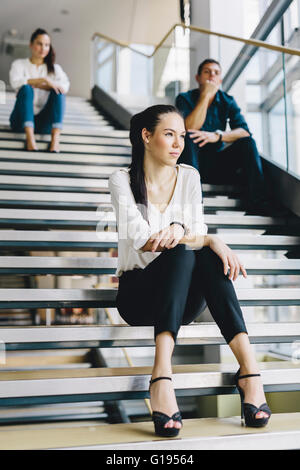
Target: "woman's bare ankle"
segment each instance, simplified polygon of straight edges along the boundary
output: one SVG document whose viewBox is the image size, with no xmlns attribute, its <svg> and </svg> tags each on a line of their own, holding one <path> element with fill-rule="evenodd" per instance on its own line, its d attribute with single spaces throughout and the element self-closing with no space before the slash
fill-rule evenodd
<svg viewBox="0 0 300 470">
<path fill-rule="evenodd" d="M 170 367 L 168 367 L 154 366 L 152 372 L 152 379 L 154 379 L 160 377 L 168 377 L 172 378 L 172 368 Z"/>
<path fill-rule="evenodd" d="M 37 146 L 35 140 L 33 139 L 27 138 L 26 141 L 26 146 L 27 150 L 37 150 Z"/>
</svg>

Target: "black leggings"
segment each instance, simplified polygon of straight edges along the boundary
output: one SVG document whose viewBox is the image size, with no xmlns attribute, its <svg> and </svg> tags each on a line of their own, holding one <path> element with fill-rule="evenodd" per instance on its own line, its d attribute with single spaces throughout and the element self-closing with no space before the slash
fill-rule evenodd
<svg viewBox="0 0 300 470">
<path fill-rule="evenodd" d="M 210 248 L 206 247 L 196 250 L 189 249 L 183 244 L 178 244 L 175 248 L 163 251 L 160 255 L 143 269 L 139 268 L 124 272 L 119 279 L 119 287 L 117 297 L 117 308 L 122 318 L 131 326 L 154 326 L 155 339 L 160 332 L 168 331 L 172 333 L 175 343 L 180 326 L 191 323 L 207 306 L 227 343 L 231 341 L 237 333 L 247 332 L 243 317 L 232 282 L 224 274 L 222 261 Z"/>
</svg>

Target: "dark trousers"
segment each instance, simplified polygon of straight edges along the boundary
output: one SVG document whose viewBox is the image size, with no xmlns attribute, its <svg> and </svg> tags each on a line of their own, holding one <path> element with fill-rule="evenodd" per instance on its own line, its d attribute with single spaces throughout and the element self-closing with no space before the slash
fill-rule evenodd
<svg viewBox="0 0 300 470">
<path fill-rule="evenodd" d="M 255 141 L 252 137 L 240 138 L 221 151 L 216 151 L 216 145 L 212 144 L 207 144 L 201 148 L 187 135 L 185 142 L 185 148 L 178 162 L 191 165 L 198 169 L 200 173 L 202 183 L 221 184 L 241 184 L 243 188 L 246 201 L 251 205 L 258 204 L 267 199 L 267 196 L 261 160 Z"/>
<path fill-rule="evenodd" d="M 207 306 L 228 344 L 235 335 L 241 332 L 247 332 L 243 317 L 232 282 L 224 275 L 223 264 L 218 256 L 208 246 L 198 250 L 190 250 L 183 244 L 179 244 L 175 248 L 164 251 L 154 260 L 143 269 L 139 268 L 124 272 L 119 279 L 119 287 L 117 297 L 117 308 L 122 318 L 131 326 L 154 326 L 154 337 L 165 331 L 172 332 L 175 343 L 180 326 L 191 323 Z"/>
<path fill-rule="evenodd" d="M 33 105 L 34 93 L 33 87 L 27 84 L 21 87 L 18 92 L 15 105 L 10 117 L 10 121 L 11 127 L 14 132 L 24 132 L 24 127 L 33 127 L 36 133 L 43 134 L 51 134 L 52 128 L 62 128 L 65 106 L 65 94 L 56 94 L 55 90 L 50 90 L 48 99 L 45 105 L 38 114 L 34 115 L 34 109 Z"/>
</svg>

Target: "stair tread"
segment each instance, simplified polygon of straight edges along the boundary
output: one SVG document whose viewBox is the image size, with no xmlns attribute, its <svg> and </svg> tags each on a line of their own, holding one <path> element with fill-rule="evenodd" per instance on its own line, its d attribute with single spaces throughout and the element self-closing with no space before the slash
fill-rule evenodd
<svg viewBox="0 0 300 470">
<path fill-rule="evenodd" d="M 67 177 L 69 178 L 61 177 L 57 178 L 40 176 L 0 175 L 0 184 L 40 185 L 50 185 L 57 186 L 59 183 L 59 186 L 71 186 L 83 188 L 97 188 L 99 191 L 99 188 L 108 188 L 108 179 L 98 179 L 88 178 L 90 179 L 82 178 L 75 178 Z M 222 191 L 238 193 L 237 189 L 229 186 L 218 185 L 214 185 L 202 184 L 202 192 Z"/>
<path fill-rule="evenodd" d="M 71 342 L 84 341 L 106 341 L 110 343 L 130 343 L 137 346 L 136 342 L 154 345 L 153 334 L 153 327 L 136 327 L 125 324 L 116 324 L 114 325 L 77 325 L 73 326 L 69 325 L 37 326 L 26 326 L 22 327 L 10 326 L 4 326 L 0 327 L 1 339 L 5 344 L 14 343 L 22 344 L 27 343 Z M 252 342 L 261 338 L 265 341 L 273 341 L 277 339 L 287 338 L 291 339 L 300 336 L 300 322 L 274 322 L 263 323 L 259 322 L 255 323 L 247 322 L 247 329 Z M 220 330 L 214 322 L 201 322 L 188 325 L 183 325 L 180 329 L 178 335 L 178 344 L 189 344 L 193 343 L 200 344 L 213 343 L 223 339 Z"/>
<path fill-rule="evenodd" d="M 129 137 L 129 131 L 123 130 L 115 129 L 111 126 L 92 126 L 86 127 L 88 126 L 70 125 L 65 124 L 61 134 L 69 135 L 84 136 L 93 136 L 98 137 L 96 136 L 104 135 L 120 137 Z M 4 121 L 0 119 L 0 130 L 9 130 L 10 128 L 8 121 L 4 122 Z"/>
<path fill-rule="evenodd" d="M 150 379 L 152 371 L 152 366 L 132 366 L 130 367 L 110 367 L 81 369 L 49 370 L 13 371 L 1 371 L 0 378 L 0 382 L 18 380 L 62 379 L 85 378 L 111 378 L 128 377 L 134 378 L 139 375 L 144 379 Z M 173 377 L 174 389 L 178 388 L 179 383 L 184 388 L 188 388 L 187 384 L 182 381 L 182 377 L 185 381 L 187 376 L 194 375 L 229 375 L 226 385 L 234 385 L 233 377 L 238 367 L 234 364 L 219 363 L 215 364 L 211 363 L 209 364 L 190 364 L 174 365 L 172 369 L 173 371 Z M 276 361 L 259 363 L 261 373 L 264 384 L 270 383 L 270 375 L 273 372 L 291 371 L 300 374 L 299 365 L 293 362 L 286 361 L 274 362 Z M 147 385 L 146 390 L 148 389 L 148 382 L 144 381 Z M 139 386 L 144 386 L 141 382 Z"/>
<path fill-rule="evenodd" d="M 58 289 L 50 288 L 46 289 L 38 288 L 40 289 L 34 288 L 16 289 L 13 288 L 9 289 L 0 289 L 0 301 L 5 301 L 16 300 L 20 303 L 32 300 L 33 301 L 77 301 L 101 300 L 114 301 L 117 293 L 117 288 L 101 289 L 80 289 L 82 288 L 64 289 L 60 288 Z M 256 299 L 260 300 L 267 299 L 271 300 L 278 299 L 300 299 L 300 288 L 236 288 L 237 296 L 239 300 L 249 300 Z"/>
<path fill-rule="evenodd" d="M 66 251 L 74 250 L 74 246 L 83 246 L 83 244 L 91 244 L 93 249 L 98 248 L 102 244 L 108 247 L 117 246 L 118 238 L 116 232 L 99 232 L 85 230 L 81 231 L 71 230 L 67 231 L 57 230 L 40 230 L 36 231 L 28 230 L 0 230 L 0 242 L 13 246 L 26 246 L 26 244 L 39 243 L 39 247 L 43 246 L 53 250 L 54 247 L 70 249 Z M 300 245 L 300 237 L 296 236 L 276 235 L 238 234 L 223 233 L 220 236 L 224 242 L 234 249 L 260 249 L 285 250 Z M 48 245 L 52 242 L 52 246 Z"/>
<path fill-rule="evenodd" d="M 81 202 L 94 203 L 96 204 L 106 202 L 108 206 L 112 208 L 110 194 L 82 193 L 54 192 L 50 193 L 41 191 L 12 191 L 0 189 L 0 201 L 9 200 L 21 202 L 24 201 L 34 201 L 38 202 L 42 201 L 61 202 Z M 241 201 L 237 199 L 206 197 L 204 199 L 204 206 L 211 207 L 236 207 L 240 205 Z"/>
<path fill-rule="evenodd" d="M 50 396 L 57 401 L 87 401 L 89 398 L 93 400 L 114 400 L 134 398 L 143 398 L 148 396 L 149 381 L 151 377 L 152 367 L 146 366 L 139 367 L 135 366 L 130 368 L 126 367 L 108 368 L 85 368 L 32 370 L 26 371 L 2 371 L 0 375 L 0 400 L 15 400 L 14 405 L 18 402 L 22 404 L 26 403 L 25 398 L 32 403 L 42 399 L 48 402 Z M 212 364 L 190 365 L 184 364 L 173 367 L 173 385 L 179 395 L 215 395 L 219 393 L 231 393 L 235 392 L 234 375 L 238 367 L 233 364 Z M 297 364 L 285 361 L 278 362 L 280 363 L 270 362 L 259 364 L 262 378 L 266 391 L 276 391 L 299 390 L 300 370 Z"/>
<path fill-rule="evenodd" d="M 112 154 L 131 154 L 131 148 L 123 146 L 118 146 L 112 145 L 108 146 L 91 144 L 79 143 L 66 143 L 60 142 L 60 151 L 63 152 L 86 153 L 97 153 L 101 154 L 106 152 Z M 20 149 L 24 149 L 24 144 L 22 141 L 0 140 L 0 148 Z M 45 150 L 48 146 L 47 142 L 40 143 L 39 144 L 40 150 Z"/>
<path fill-rule="evenodd" d="M 54 257 L 44 256 L 46 257 L 38 256 L 0 256 L 1 263 L 1 267 L 35 266 L 39 267 L 52 266 L 67 266 L 74 267 L 78 266 L 87 267 L 89 266 L 94 267 L 102 267 L 106 266 L 116 268 L 118 259 L 115 257 L 101 257 L 97 258 L 85 257 L 59 257 L 61 256 Z M 245 269 L 258 269 L 262 268 L 279 269 L 289 269 L 300 268 L 300 259 L 247 259 L 243 262 Z"/>
<path fill-rule="evenodd" d="M 74 143 L 78 142 L 87 143 L 106 141 L 111 142 L 119 139 L 122 145 L 130 146 L 130 141 L 127 136 L 122 137 L 96 136 L 69 136 L 62 133 L 60 141 L 63 142 L 70 142 Z M 0 139 L 17 140 L 24 140 L 27 136 L 23 133 L 17 133 L 5 131 L 0 129 Z M 51 137 L 49 135 L 35 134 L 35 139 L 37 142 L 42 141 L 40 142 L 50 141 Z"/>
<path fill-rule="evenodd" d="M 91 446 L 116 450 L 121 449 L 123 444 L 127 450 L 148 449 L 185 449 L 225 448 L 233 445 L 239 448 L 251 445 L 251 441 L 257 436 L 254 443 L 257 449 L 257 443 L 259 439 L 265 449 L 272 448 L 277 442 L 277 449 L 295 448 L 295 442 L 299 441 L 300 413 L 279 413 L 273 415 L 267 427 L 257 429 L 240 426 L 240 417 L 220 418 L 205 418 L 185 419 L 183 427 L 178 437 L 170 439 L 165 439 L 155 435 L 152 422 L 127 423 L 104 425 L 96 422 L 72 424 L 61 423 L 0 426 L 0 448 L 9 450 L 26 449 L 75 448 Z M 275 444 L 268 441 L 277 436 Z M 286 437 L 285 441 L 278 442 L 278 439 Z M 288 448 L 288 439 L 291 444 Z"/>
<path fill-rule="evenodd" d="M 100 135 L 116 136 L 120 137 L 124 137 L 128 138 L 129 136 L 129 131 L 127 130 L 122 130 L 112 129 L 108 131 L 108 130 L 105 131 L 100 129 L 100 133 L 96 133 L 94 129 L 88 129 L 84 128 L 84 129 L 68 127 L 64 126 L 62 130 L 62 134 L 68 135 L 87 136 L 94 136 L 98 137 Z M 0 123 L 0 130 L 10 131 L 11 129 L 9 124 L 4 124 Z"/>
<path fill-rule="evenodd" d="M 15 219 L 38 219 L 45 220 L 43 219 L 54 220 L 81 220 L 96 221 L 103 220 L 103 211 L 89 211 L 79 210 L 73 211 L 69 210 L 33 209 L 12 209 L 0 208 L 0 218 Z M 229 225 L 236 224 L 240 225 L 259 224 L 265 224 L 269 225 L 276 224 L 284 224 L 286 220 L 279 218 L 267 217 L 263 216 L 231 215 L 229 219 L 227 215 L 215 215 L 207 214 L 204 219 L 207 225 L 212 224 Z M 105 212 L 105 222 L 116 222 L 116 218 L 114 210 L 109 212 Z"/>
<path fill-rule="evenodd" d="M 110 155 L 87 153 L 82 154 L 74 153 L 68 153 L 50 154 L 43 151 L 34 152 L 30 152 L 19 150 L 16 152 L 7 151 L 0 150 L 0 161 L 8 160 L 8 163 L 16 164 L 20 160 L 25 160 L 29 162 L 33 162 L 37 161 L 41 163 L 45 161 L 49 163 L 62 164 L 68 164 L 71 172 L 73 166 L 75 163 L 82 166 L 89 166 L 93 164 L 101 166 L 106 159 L 110 165 L 118 164 L 124 164 L 128 165 L 131 161 L 131 155 L 125 156 L 120 150 L 120 155 L 116 154 L 114 155 L 109 153 L 110 146 L 107 146 L 106 152 Z"/>
</svg>

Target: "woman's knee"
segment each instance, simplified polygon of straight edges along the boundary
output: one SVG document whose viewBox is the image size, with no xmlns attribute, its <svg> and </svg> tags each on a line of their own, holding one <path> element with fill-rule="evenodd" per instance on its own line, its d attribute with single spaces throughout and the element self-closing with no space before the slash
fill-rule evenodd
<svg viewBox="0 0 300 470">
<path fill-rule="evenodd" d="M 196 250 L 196 255 L 197 265 L 205 270 L 206 273 L 213 272 L 213 273 L 218 272 L 224 274 L 223 269 L 223 263 L 219 256 L 209 247 L 204 247 L 200 250 Z"/>
<path fill-rule="evenodd" d="M 170 260 L 169 262 L 175 265 L 178 264 L 179 267 L 185 267 L 189 266 L 193 269 L 195 262 L 195 258 L 194 251 L 187 248 L 188 247 L 184 244 L 179 244 L 174 247 L 174 248 L 167 250 L 166 249 L 163 253 L 165 258 L 167 258 Z"/>
<path fill-rule="evenodd" d="M 25 84 L 19 89 L 17 97 L 18 96 L 26 96 L 33 97 L 33 88 L 32 86 L 28 84 Z"/>
<path fill-rule="evenodd" d="M 53 89 L 50 90 L 50 95 L 49 95 L 51 100 L 54 101 L 64 103 L 65 99 L 65 94 L 61 93 L 55 93 L 57 92 Z"/>
<path fill-rule="evenodd" d="M 164 253 L 167 251 L 172 254 L 181 255 L 185 256 L 187 254 L 188 257 L 192 252 L 193 251 L 189 249 L 186 244 L 182 243 L 180 243 L 175 246 L 175 247 L 165 251 Z"/>
</svg>

